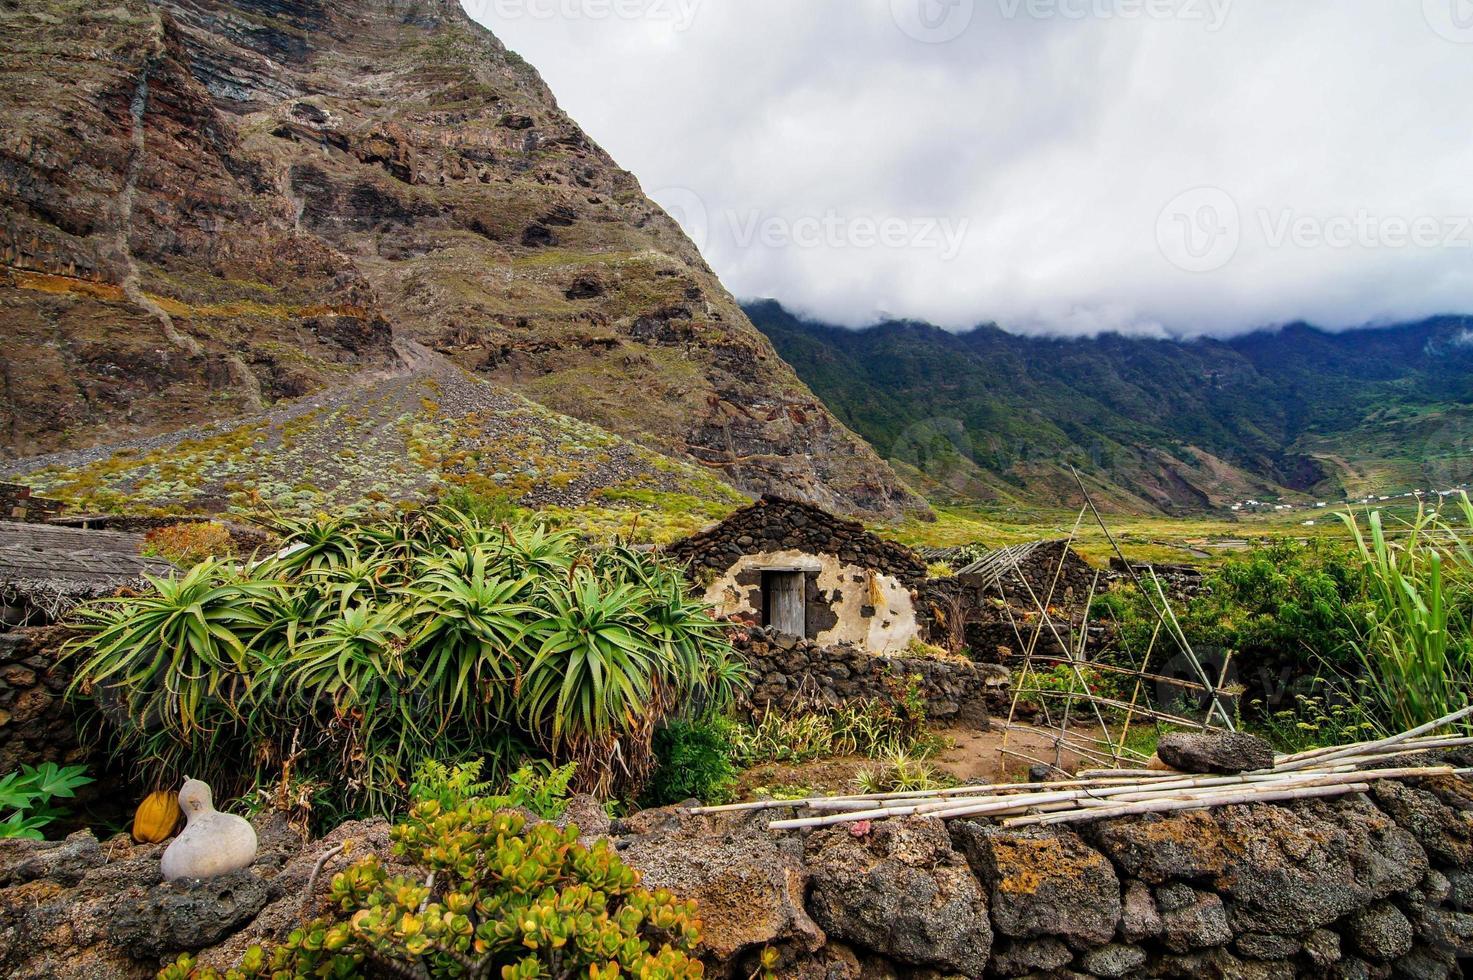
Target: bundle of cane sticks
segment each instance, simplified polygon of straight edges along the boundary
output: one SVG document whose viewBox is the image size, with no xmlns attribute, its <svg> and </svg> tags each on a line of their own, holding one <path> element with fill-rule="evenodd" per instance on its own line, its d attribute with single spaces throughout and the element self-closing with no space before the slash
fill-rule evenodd
<svg viewBox="0 0 1473 980">
<path fill-rule="evenodd" d="M 772 830 L 804 829 L 914 815 L 926 815 L 943 819 L 992 819 L 1010 827 L 1078 823 L 1127 816 L 1213 808 L 1240 804 L 1290 802 L 1367 792 L 1375 781 L 1473 775 L 1473 770 L 1443 765 L 1413 765 L 1421 754 L 1473 745 L 1473 737 L 1433 734 L 1473 716 L 1473 706 L 1394 737 L 1277 757 L 1273 769 L 1230 775 L 1199 775 L 1170 771 L 1113 769 L 1083 770 L 1072 779 L 1031 784 L 1003 783 L 922 791 L 823 797 L 783 801 L 770 800 L 694 809 L 697 814 L 795 808 L 816 814 L 770 822 Z"/>
</svg>

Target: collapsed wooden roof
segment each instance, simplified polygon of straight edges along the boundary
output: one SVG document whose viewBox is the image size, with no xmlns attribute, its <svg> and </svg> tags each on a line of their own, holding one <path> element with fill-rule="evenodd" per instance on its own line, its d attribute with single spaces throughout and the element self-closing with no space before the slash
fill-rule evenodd
<svg viewBox="0 0 1473 980">
<path fill-rule="evenodd" d="M 121 587 L 141 582 L 145 574 L 163 575 L 174 569 L 168 561 L 142 556 L 143 535 L 116 532 L 83 530 L 42 524 L 0 521 L 0 596 L 11 602 L 18 600 L 36 607 L 53 619 L 79 601 L 106 595 Z"/>
</svg>

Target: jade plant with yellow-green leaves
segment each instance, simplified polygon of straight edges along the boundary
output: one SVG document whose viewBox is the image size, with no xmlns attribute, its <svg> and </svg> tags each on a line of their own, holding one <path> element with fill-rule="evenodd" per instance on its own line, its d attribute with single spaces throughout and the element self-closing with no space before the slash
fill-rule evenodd
<svg viewBox="0 0 1473 980">
<path fill-rule="evenodd" d="M 701 938 L 695 903 L 641 887 L 639 873 L 622 862 L 606 839 L 584 847 L 575 826 L 561 829 L 547 822 L 529 826 L 522 815 L 498 809 L 499 800 L 448 796 L 440 790 L 420 792 L 405 819 L 392 829 L 393 855 L 416 870 L 413 876 L 391 874 L 377 855 L 364 858 L 333 878 L 330 895 L 332 911 L 296 929 L 283 944 L 252 947 L 236 967 L 222 973 L 184 956 L 159 974 L 160 980 L 247 980 L 271 977 L 456 977 L 513 980 L 618 980 L 679 980 L 704 976 L 695 952 Z"/>
</svg>

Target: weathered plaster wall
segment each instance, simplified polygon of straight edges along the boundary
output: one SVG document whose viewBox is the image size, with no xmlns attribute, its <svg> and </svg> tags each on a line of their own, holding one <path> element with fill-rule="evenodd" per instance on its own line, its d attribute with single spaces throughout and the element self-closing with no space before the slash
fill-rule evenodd
<svg viewBox="0 0 1473 980">
<path fill-rule="evenodd" d="M 911 592 L 897 577 L 843 562 L 833 555 L 815 555 L 796 550 L 763 551 L 742 557 L 708 586 L 704 597 L 721 616 L 762 626 L 762 570 L 777 567 L 802 569 L 807 580 L 805 600 L 809 639 L 825 645 L 850 643 L 877 654 L 902 653 L 920 631 Z"/>
</svg>

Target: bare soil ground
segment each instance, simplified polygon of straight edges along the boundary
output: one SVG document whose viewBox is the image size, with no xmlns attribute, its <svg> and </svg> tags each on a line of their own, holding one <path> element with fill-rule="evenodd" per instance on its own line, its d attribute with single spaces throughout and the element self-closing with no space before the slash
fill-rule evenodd
<svg viewBox="0 0 1473 980">
<path fill-rule="evenodd" d="M 1008 731 L 999 724 L 984 732 L 967 725 L 937 726 L 936 733 L 946 739 L 948 747 L 925 762 L 939 773 L 965 784 L 1026 781 L 1031 762 L 1012 753 L 1050 762 L 1054 759 L 1054 739 L 1047 728 L 1016 727 Z M 883 761 L 860 756 L 844 756 L 797 763 L 766 763 L 744 771 L 738 783 L 737 799 L 748 799 L 777 792 L 787 795 L 819 796 L 859 792 L 856 781 L 861 770 L 882 768 Z M 1065 749 L 1059 765 L 1071 773 L 1081 766 L 1081 759 Z"/>
</svg>

